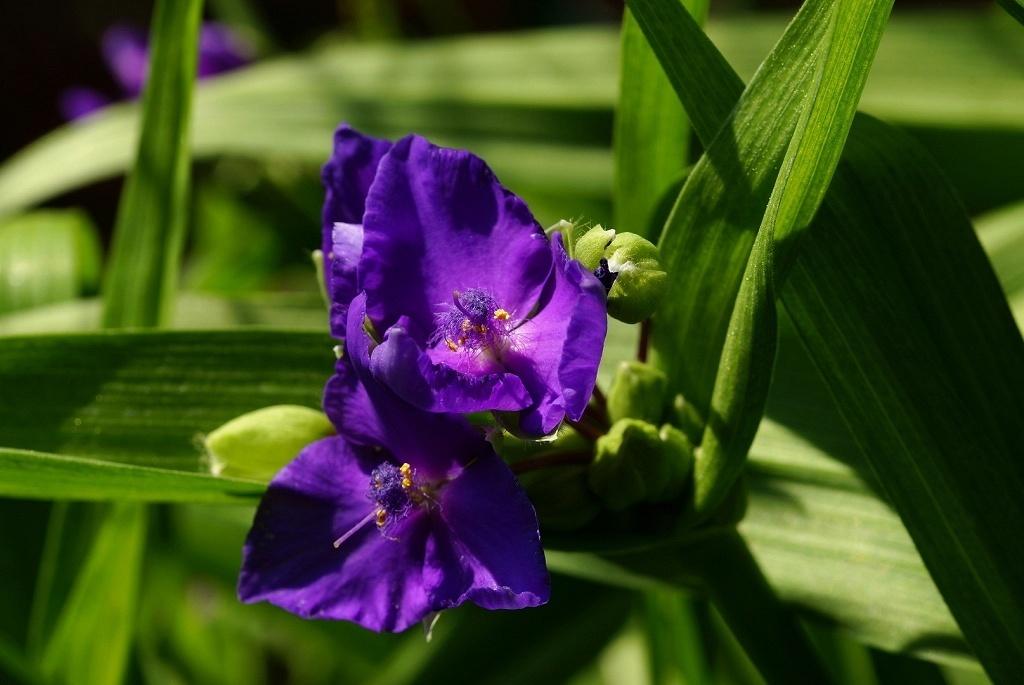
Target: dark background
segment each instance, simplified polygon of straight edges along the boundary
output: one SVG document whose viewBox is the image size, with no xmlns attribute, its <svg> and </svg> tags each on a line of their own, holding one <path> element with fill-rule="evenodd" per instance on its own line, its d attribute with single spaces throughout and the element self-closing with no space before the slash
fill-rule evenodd
<svg viewBox="0 0 1024 685">
<path fill-rule="evenodd" d="M 87 85 L 114 96 L 118 91 L 103 63 L 99 48 L 100 35 L 112 24 L 129 23 L 145 27 L 153 3 L 127 0 L 51 0 L 36 2 L 4 2 L 0 28 L 0 82 L 4 91 L 2 122 L 0 129 L 0 159 L 6 158 L 36 138 L 62 123 L 57 104 L 60 93 L 71 85 Z M 254 0 L 249 6 L 276 41 L 278 50 L 301 50 L 325 32 L 335 31 L 367 38 L 387 38 L 388 34 L 406 37 L 422 37 L 587 22 L 618 22 L 622 11 L 622 0 L 335 0 Z M 712 12 L 790 8 L 801 4 L 794 0 L 712 0 Z M 897 10 L 915 6 L 956 7 L 991 4 L 991 0 L 899 0 Z M 216 16 L 218 6 L 236 5 L 235 0 L 208 0 L 207 16 Z"/>
</svg>

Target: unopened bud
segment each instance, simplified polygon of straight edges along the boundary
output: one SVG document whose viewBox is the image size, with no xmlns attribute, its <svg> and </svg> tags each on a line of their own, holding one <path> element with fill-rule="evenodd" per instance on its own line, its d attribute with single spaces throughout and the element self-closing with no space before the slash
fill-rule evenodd
<svg viewBox="0 0 1024 685">
<path fill-rule="evenodd" d="M 610 509 L 621 510 L 638 503 L 667 501 L 680 494 L 693 465 L 693 446 L 682 433 L 670 425 L 664 425 L 660 431 L 653 425 L 637 419 L 622 419 L 614 424 L 608 433 L 597 440 L 595 461 L 590 465 L 589 486 Z"/>
<path fill-rule="evenodd" d="M 660 263 L 658 249 L 653 243 L 637 235 L 629 233 L 618 233 L 605 250 L 607 269 L 611 275 L 611 285 L 608 291 L 608 311 L 610 316 L 626 323 L 637 323 L 651 316 L 660 304 L 668 278 Z"/>
<path fill-rule="evenodd" d="M 624 418 L 633 418 L 657 424 L 661 420 L 668 379 L 663 372 L 653 366 L 637 361 L 625 361 L 620 363 L 608 392 L 608 415 L 613 423 Z"/>
<path fill-rule="evenodd" d="M 307 407 L 292 405 L 279 405 L 264 408 L 239 416 L 218 428 L 205 437 L 204 444 L 210 463 L 211 472 L 215 475 L 233 476 L 268 480 L 282 467 L 297 456 L 306 445 L 334 433 L 334 427 L 322 412 Z"/>
<path fill-rule="evenodd" d="M 616 236 L 616 232 L 611 229 L 604 229 L 600 224 L 591 228 L 581 235 L 575 242 L 572 254 L 573 258 L 580 262 L 585 268 L 592 272 L 596 271 L 600 266 L 602 260 L 606 258 L 606 250 Z"/>
</svg>

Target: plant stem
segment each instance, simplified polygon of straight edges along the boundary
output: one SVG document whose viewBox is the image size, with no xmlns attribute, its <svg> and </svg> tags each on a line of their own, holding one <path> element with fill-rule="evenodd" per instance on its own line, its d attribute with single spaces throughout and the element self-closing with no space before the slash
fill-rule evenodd
<svg viewBox="0 0 1024 685">
<path fill-rule="evenodd" d="M 588 417 L 584 413 L 584 417 L 578 422 L 566 419 L 566 423 L 578 433 L 585 438 L 593 442 L 603 435 L 603 431 L 588 421 Z"/>
<path fill-rule="evenodd" d="M 596 382 L 592 394 L 592 401 L 588 406 L 595 414 L 599 418 L 603 424 L 607 425 L 609 420 L 607 409 L 607 398 Z"/>
<path fill-rule="evenodd" d="M 686 567 L 694 573 L 726 623 L 768 684 L 826 683 L 830 681 L 817 655 L 792 612 L 782 605 L 767 581 L 745 542 L 735 530 L 701 540 L 686 547 Z"/>
<path fill-rule="evenodd" d="M 652 324 L 652 320 L 650 318 L 643 320 L 640 324 L 640 333 L 636 357 L 638 362 L 646 363 L 648 356 L 648 351 Z"/>
</svg>

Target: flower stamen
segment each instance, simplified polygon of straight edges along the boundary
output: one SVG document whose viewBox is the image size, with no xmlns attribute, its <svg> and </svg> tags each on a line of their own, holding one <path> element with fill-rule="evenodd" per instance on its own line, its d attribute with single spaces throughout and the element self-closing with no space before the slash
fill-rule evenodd
<svg viewBox="0 0 1024 685">
<path fill-rule="evenodd" d="M 436 329 L 429 342 L 432 346 L 443 343 L 452 352 L 464 351 L 473 353 L 487 350 L 500 351 L 505 345 L 511 333 L 517 326 L 513 324 L 512 314 L 509 310 L 499 306 L 494 297 L 485 291 L 477 288 L 471 288 L 463 291 L 453 291 L 452 304 L 444 305 L 445 309 L 435 315 Z"/>
</svg>

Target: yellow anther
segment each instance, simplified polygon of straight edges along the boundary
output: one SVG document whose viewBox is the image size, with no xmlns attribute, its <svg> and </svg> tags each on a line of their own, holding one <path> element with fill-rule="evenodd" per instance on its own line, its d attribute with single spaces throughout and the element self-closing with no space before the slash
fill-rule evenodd
<svg viewBox="0 0 1024 685">
<path fill-rule="evenodd" d="M 382 527 L 386 524 L 387 520 L 387 512 L 382 508 L 376 510 L 376 523 L 378 527 Z"/>
<path fill-rule="evenodd" d="M 510 315 L 508 311 L 501 308 L 498 308 L 493 314 L 494 319 L 501 321 L 505 321 L 508 320 Z"/>
<path fill-rule="evenodd" d="M 459 345 L 458 345 L 450 340 L 446 339 L 446 344 L 449 349 L 454 352 L 459 350 Z"/>
<path fill-rule="evenodd" d="M 412 469 L 411 465 L 407 463 L 403 463 L 399 470 L 402 476 L 402 480 L 401 482 L 403 489 L 407 490 L 413 488 Z"/>
</svg>

